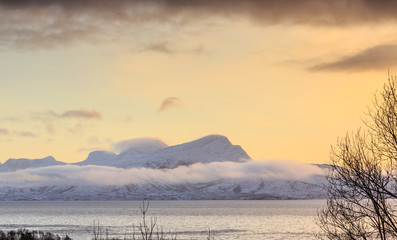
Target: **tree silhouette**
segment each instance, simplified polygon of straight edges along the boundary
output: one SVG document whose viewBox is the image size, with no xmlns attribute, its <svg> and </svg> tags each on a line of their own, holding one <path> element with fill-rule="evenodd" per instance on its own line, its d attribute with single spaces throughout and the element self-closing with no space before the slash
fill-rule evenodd
<svg viewBox="0 0 397 240">
<path fill-rule="evenodd" d="M 328 182 L 326 186 L 327 194 L 327 200 L 326 207 L 318 212 L 318 224 L 323 231 L 317 236 L 322 239 L 395 239 L 397 235 L 397 128 L 397 81 L 395 77 L 389 78 L 382 91 L 376 95 L 373 104 L 373 108 L 368 110 L 368 120 L 364 121 L 365 127 L 352 134 L 348 134 L 343 138 L 338 140 L 337 144 L 331 148 L 330 167 L 327 178 Z"/>
</svg>

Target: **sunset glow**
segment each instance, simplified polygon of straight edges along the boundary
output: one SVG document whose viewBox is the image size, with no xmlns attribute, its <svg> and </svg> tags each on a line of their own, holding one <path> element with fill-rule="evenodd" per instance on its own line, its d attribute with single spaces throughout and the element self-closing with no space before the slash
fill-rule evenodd
<svg viewBox="0 0 397 240">
<path fill-rule="evenodd" d="M 360 127 L 376 91 L 381 89 L 388 76 L 388 69 L 395 74 L 397 63 L 397 44 L 394 32 L 397 26 L 396 1 L 334 0 L 264 1 L 260 0 L 176 1 L 157 0 L 147 1 L 140 0 L 126 1 L 121 0 L 57 1 L 0 1 L 0 145 L 0 163 L 10 158 L 40 158 L 51 155 L 59 161 L 72 162 L 83 161 L 92 150 L 112 150 L 117 142 L 131 138 L 148 137 L 159 138 L 171 146 L 212 134 L 227 136 L 233 144 L 241 145 L 254 160 L 277 159 L 314 163 L 327 162 L 331 145 L 340 137 Z"/>
</svg>

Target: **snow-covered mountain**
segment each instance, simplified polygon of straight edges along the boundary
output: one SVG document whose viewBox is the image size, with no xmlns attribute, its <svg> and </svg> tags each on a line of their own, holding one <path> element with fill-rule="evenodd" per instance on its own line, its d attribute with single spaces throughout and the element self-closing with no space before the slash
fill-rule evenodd
<svg viewBox="0 0 397 240">
<path fill-rule="evenodd" d="M 218 135 L 210 135 L 194 141 L 170 147 L 148 154 L 137 157 L 132 154 L 128 154 L 122 155 L 118 162 L 115 166 L 118 167 L 128 168 L 135 167 L 158 168 L 175 168 L 182 165 L 190 165 L 196 163 L 225 162 L 225 161 L 236 162 L 242 162 L 251 159 L 245 151 L 239 145 L 232 145 L 226 137 Z"/>
<path fill-rule="evenodd" d="M 174 146 L 168 146 L 160 140 L 149 138 L 124 141 L 118 148 L 120 153 L 105 151 L 94 151 L 83 161 L 70 164 L 57 161 L 51 156 L 41 159 L 9 159 L 4 164 L 0 164 L 0 200 L 106 200 L 177 199 L 304 199 L 321 198 L 325 195 L 322 186 L 325 182 L 324 173 L 328 170 L 328 165 L 317 165 L 273 162 L 263 161 L 253 161 L 240 146 L 232 144 L 226 137 L 218 135 L 210 135 L 200 139 Z"/>
<path fill-rule="evenodd" d="M 145 139 L 142 141 L 138 141 L 127 149 L 118 154 L 102 151 L 91 152 L 86 160 L 74 164 L 77 165 L 87 165 L 112 166 L 122 168 L 167 168 L 165 169 L 175 168 L 182 165 L 190 165 L 196 163 L 225 162 L 225 161 L 238 162 L 242 162 L 251 159 L 245 151 L 239 145 L 232 145 L 230 141 L 225 137 L 220 135 L 211 135 L 186 143 L 169 147 L 159 139 Z"/>
<path fill-rule="evenodd" d="M 324 190 L 322 185 L 325 181 L 324 177 L 318 176 L 308 181 L 278 180 L 266 180 L 262 179 L 248 180 L 239 180 L 223 179 L 200 183 L 191 184 L 187 183 L 179 184 L 169 184 L 155 181 L 142 184 L 134 184 L 106 186 L 56 185 L 49 185 L 34 187 L 0 187 L 0 199 L 8 201 L 19 200 L 142 200 L 146 199 L 153 200 L 257 200 L 261 199 L 266 200 L 291 199 L 317 199 L 324 198 Z"/>
<path fill-rule="evenodd" d="M 118 156 L 115 153 L 107 151 L 92 151 L 88 156 L 86 160 L 80 162 L 74 163 L 72 164 L 82 166 L 89 165 L 108 166 L 113 166 L 116 158 Z"/>
<path fill-rule="evenodd" d="M 16 159 L 8 159 L 4 164 L 0 165 L 0 172 L 11 172 L 24 169 L 32 168 L 36 168 L 61 165 L 66 165 L 66 163 L 58 161 L 57 161 L 51 156 L 50 156 L 40 159 L 28 159 L 24 158 Z"/>
</svg>

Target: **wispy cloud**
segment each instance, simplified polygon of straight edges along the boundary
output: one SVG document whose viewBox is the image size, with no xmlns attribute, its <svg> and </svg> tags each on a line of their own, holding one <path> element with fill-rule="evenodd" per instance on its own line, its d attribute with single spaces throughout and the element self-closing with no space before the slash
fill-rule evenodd
<svg viewBox="0 0 397 240">
<path fill-rule="evenodd" d="M 283 1 L 265 0 L 219 0 L 215 1 L 199 0 L 184 1 L 176 0 L 128 0 L 89 0 L 85 1 L 71 0 L 66 1 L 58 0 L 28 0 L 14 1 L 8 0 L 0 2 L 0 22 L 8 23 L 0 26 L 0 46 L 7 46 L 25 49 L 40 48 L 48 48 L 56 46 L 62 46 L 80 41 L 101 41 L 106 40 L 113 41 L 115 35 L 131 39 L 137 34 L 130 29 L 136 29 L 136 25 L 145 25 L 154 29 L 158 26 L 166 26 L 173 31 L 190 24 L 196 24 L 211 18 L 238 18 L 249 19 L 263 25 L 267 25 L 284 23 L 318 25 L 344 26 L 351 24 L 360 24 L 384 22 L 397 20 L 395 12 L 397 1 L 383 1 L 356 0 L 352 1 L 340 0 L 287 0 Z M 171 52 L 169 46 L 162 44 L 150 46 L 154 50 L 166 53 Z"/>
<path fill-rule="evenodd" d="M 14 134 L 22 137 L 29 137 L 33 138 L 38 137 L 38 135 L 34 133 L 27 131 L 15 131 Z"/>
<path fill-rule="evenodd" d="M 162 53 L 167 54 L 172 54 L 176 52 L 170 48 L 168 43 L 166 42 L 157 42 L 159 43 L 154 43 L 147 46 L 146 46 L 144 50 L 146 51 L 150 51 Z"/>
<path fill-rule="evenodd" d="M 101 119 L 101 117 L 102 117 L 100 113 L 94 110 L 93 111 L 83 110 L 69 110 L 59 114 L 53 111 L 49 111 L 48 114 L 58 118 L 74 118 L 93 119 Z"/>
<path fill-rule="evenodd" d="M 11 131 L 11 133 L 8 129 L 2 128 L 0 128 L 0 135 L 10 135 L 24 137 L 33 137 L 31 138 L 37 137 L 37 134 L 34 133 L 29 131 Z"/>
<path fill-rule="evenodd" d="M 94 110 L 91 111 L 87 110 L 70 110 L 59 113 L 51 110 L 46 112 L 34 112 L 31 116 L 34 121 L 38 121 L 42 123 L 47 133 L 53 135 L 57 133 L 61 130 L 66 130 L 67 133 L 75 134 L 79 134 L 81 135 L 83 131 L 87 126 L 84 121 L 97 120 L 102 118 L 102 115 L 98 111 Z"/>
<path fill-rule="evenodd" d="M 0 120 L 6 122 L 16 122 L 21 121 L 21 119 L 14 117 L 4 117 L 6 118 L 1 118 Z"/>
<path fill-rule="evenodd" d="M 175 107 L 181 105 L 182 101 L 179 98 L 175 97 L 169 97 L 165 99 L 164 99 L 160 106 L 158 110 L 158 112 L 162 112 L 167 110 L 173 107 Z"/>
<path fill-rule="evenodd" d="M 0 135 L 5 135 L 9 134 L 9 131 L 8 130 L 4 128 L 0 128 Z"/>
<path fill-rule="evenodd" d="M 158 53 L 171 55 L 176 54 L 193 54 L 197 55 L 201 54 L 205 52 L 204 47 L 204 45 L 200 45 L 192 48 L 176 48 L 172 46 L 172 43 L 165 41 L 161 41 L 163 42 L 155 42 L 145 46 L 141 47 L 139 51 L 142 52 L 154 52 Z"/>
<path fill-rule="evenodd" d="M 331 62 L 321 63 L 308 68 L 309 71 L 354 71 L 377 70 L 381 70 L 385 71 L 389 68 L 397 65 L 397 44 L 385 44 L 366 49 L 358 53 L 351 56 L 346 56 L 338 60 Z"/>
<path fill-rule="evenodd" d="M 112 151 L 119 153 L 124 151 L 132 147 L 136 149 L 140 149 L 141 152 L 151 152 L 166 148 L 168 145 L 166 144 L 161 140 L 157 138 L 143 137 L 145 138 L 136 138 L 125 140 L 120 141 L 116 143 L 112 143 L 111 146 Z"/>
<path fill-rule="evenodd" d="M 132 116 L 128 115 L 124 115 L 124 116 L 117 119 L 117 120 L 122 122 L 129 123 L 133 122 L 134 118 Z"/>
</svg>

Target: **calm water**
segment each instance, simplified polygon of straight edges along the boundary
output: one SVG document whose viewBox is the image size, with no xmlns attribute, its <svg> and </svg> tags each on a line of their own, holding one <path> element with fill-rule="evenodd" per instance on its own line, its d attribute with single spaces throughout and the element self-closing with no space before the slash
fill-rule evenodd
<svg viewBox="0 0 397 240">
<path fill-rule="evenodd" d="M 170 231 L 177 234 L 178 240 L 189 239 L 199 239 L 206 240 L 208 228 L 214 233 L 216 240 L 242 239 L 277 239 L 284 240 L 315 239 L 312 234 L 318 231 L 318 227 L 314 224 L 317 209 L 324 206 L 325 200 L 284 200 L 282 201 L 151 201 L 148 213 L 148 217 L 156 217 L 158 225 L 163 227 L 164 232 L 168 234 Z M 94 220 L 98 221 L 103 229 L 107 228 L 110 237 L 124 238 L 125 233 L 130 238 L 133 225 L 139 225 L 141 218 L 139 207 L 142 203 L 138 201 L 89 201 L 85 202 L 0 202 L 0 230 L 14 230 L 20 228 L 46 231 L 63 235 L 66 233 L 74 239 L 90 239 Z"/>
</svg>

